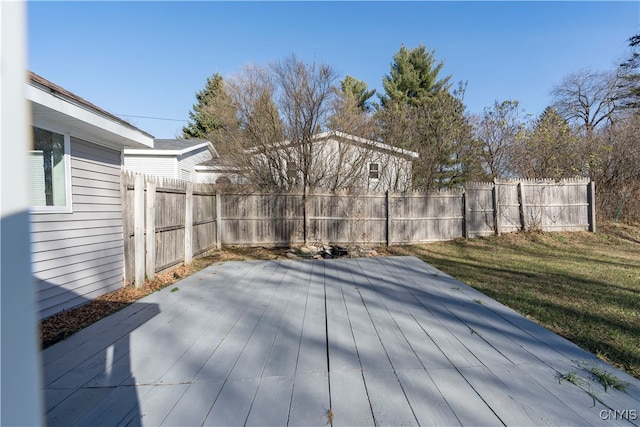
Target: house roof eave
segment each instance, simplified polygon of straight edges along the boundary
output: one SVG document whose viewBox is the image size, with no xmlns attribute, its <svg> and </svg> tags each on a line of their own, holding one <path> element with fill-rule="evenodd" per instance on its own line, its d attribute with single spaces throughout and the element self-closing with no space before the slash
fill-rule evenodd
<svg viewBox="0 0 640 427">
<path fill-rule="evenodd" d="M 34 73 L 29 71 L 26 86 L 26 98 L 30 101 L 32 112 L 33 125 L 61 127 L 73 132 L 76 136 L 118 148 L 129 147 L 153 147 L 153 136 L 61 87 Z"/>
</svg>

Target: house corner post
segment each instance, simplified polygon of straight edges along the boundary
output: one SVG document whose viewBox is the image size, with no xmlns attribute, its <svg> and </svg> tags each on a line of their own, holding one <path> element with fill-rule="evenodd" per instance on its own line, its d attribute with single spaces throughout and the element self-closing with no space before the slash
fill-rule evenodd
<svg viewBox="0 0 640 427">
<path fill-rule="evenodd" d="M 145 181 L 144 176 L 136 174 L 134 184 L 134 271 L 134 286 L 138 288 L 144 285 L 145 277 L 145 201 L 144 197 L 145 189 Z"/>
<path fill-rule="evenodd" d="M 0 224 L 0 420 L 0 425 L 46 425 L 44 403 L 45 399 L 43 363 L 39 346 L 40 336 L 38 329 L 41 312 L 36 301 L 43 296 L 37 292 L 37 280 L 32 270 L 31 258 L 29 177 L 31 177 L 27 159 L 31 138 L 31 114 L 26 94 L 27 2 L 13 2 L 1 1 L 0 6 L 0 121 Z"/>
<path fill-rule="evenodd" d="M 185 223 L 184 246 L 184 264 L 187 265 L 191 264 L 193 257 L 193 247 L 192 243 L 193 231 L 193 184 L 189 181 L 186 185 L 185 198 Z"/>
<path fill-rule="evenodd" d="M 152 182 L 147 182 L 146 187 L 146 273 L 149 280 L 153 280 L 155 277 L 156 243 L 156 228 L 155 224 L 156 216 L 156 184 Z"/>
<path fill-rule="evenodd" d="M 594 181 L 590 181 L 588 188 L 589 208 L 588 206 L 589 212 L 589 231 L 595 234 L 596 230 L 596 194 L 595 183 Z"/>
</svg>

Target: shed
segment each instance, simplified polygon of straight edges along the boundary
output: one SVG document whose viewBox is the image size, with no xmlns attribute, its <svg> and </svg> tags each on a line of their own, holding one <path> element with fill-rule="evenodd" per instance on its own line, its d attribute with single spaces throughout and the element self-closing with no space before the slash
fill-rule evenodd
<svg viewBox="0 0 640 427">
<path fill-rule="evenodd" d="M 179 179 L 195 182 L 215 183 L 217 179 L 228 173 L 235 173 L 225 166 L 211 142 L 204 140 L 170 139 L 156 139 L 153 148 L 135 149 L 124 149 L 124 165 L 125 169 L 135 172 L 161 177 Z"/>
<path fill-rule="evenodd" d="M 374 141 L 337 131 L 329 131 L 315 134 L 308 142 L 284 141 L 271 145 L 246 149 L 247 155 L 252 156 L 252 171 L 262 174 L 257 179 L 266 177 L 280 187 L 285 188 L 308 185 L 329 190 L 353 189 L 375 191 L 405 191 L 411 189 L 412 181 L 412 163 L 419 157 L 418 153 L 378 141 Z M 309 182 L 304 184 L 303 173 L 300 169 L 302 163 L 308 163 L 307 178 Z"/>
</svg>

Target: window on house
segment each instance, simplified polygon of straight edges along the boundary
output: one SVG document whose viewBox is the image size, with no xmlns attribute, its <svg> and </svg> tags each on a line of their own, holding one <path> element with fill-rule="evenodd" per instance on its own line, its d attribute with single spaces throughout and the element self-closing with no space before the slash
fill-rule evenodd
<svg viewBox="0 0 640 427">
<path fill-rule="evenodd" d="M 379 171 L 380 173 L 379 164 L 377 163 L 370 163 L 369 166 L 369 179 L 379 179 Z"/>
<path fill-rule="evenodd" d="M 29 166 L 31 181 L 31 204 L 35 209 L 52 210 L 48 207 L 68 209 L 70 206 L 69 181 L 68 150 L 69 145 L 68 136 L 40 128 L 33 127 L 33 149 L 30 153 L 29 160 Z"/>
</svg>

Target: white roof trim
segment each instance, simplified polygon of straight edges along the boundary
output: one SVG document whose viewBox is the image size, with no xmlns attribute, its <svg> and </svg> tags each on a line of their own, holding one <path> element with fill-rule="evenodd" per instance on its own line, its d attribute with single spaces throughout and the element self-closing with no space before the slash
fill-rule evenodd
<svg viewBox="0 0 640 427">
<path fill-rule="evenodd" d="M 135 149 L 127 148 L 123 151 L 125 155 L 152 156 L 175 156 L 177 157 L 185 154 L 191 151 L 206 147 L 217 157 L 217 152 L 213 146 L 211 142 L 207 141 L 206 142 L 193 146 L 185 148 L 181 150 L 170 150 L 148 149 Z"/>
<path fill-rule="evenodd" d="M 59 96 L 47 92 L 30 84 L 26 84 L 26 98 L 33 103 L 35 107 L 45 107 L 43 108 L 33 108 L 34 120 L 55 123 L 70 128 L 75 136 L 82 137 L 86 134 L 115 145 L 141 147 L 153 147 L 153 137 L 125 126 L 117 122 L 68 101 Z"/>
<path fill-rule="evenodd" d="M 333 135 L 358 142 L 366 145 L 370 145 L 380 149 L 395 152 L 411 157 L 417 158 L 419 157 L 419 153 L 413 151 L 407 150 L 387 144 L 351 135 L 337 131 L 332 132 L 324 132 L 319 134 L 315 136 L 315 139 L 327 138 Z"/>
<path fill-rule="evenodd" d="M 208 166 L 196 165 L 195 168 L 196 171 L 237 171 L 242 170 L 242 168 L 234 166 L 223 166 L 225 165 Z"/>
<path fill-rule="evenodd" d="M 390 151 L 393 152 L 410 157 L 417 158 L 419 157 L 419 153 L 413 151 L 407 150 L 387 144 L 362 138 L 337 131 L 328 131 L 317 134 L 313 136 L 313 140 L 324 139 L 328 139 L 332 137 L 338 137 L 374 147 L 380 150 Z M 273 144 L 272 146 L 276 148 L 283 148 L 292 143 L 291 141 L 287 140 Z M 244 151 L 249 154 L 259 153 L 260 147 L 252 147 Z"/>
</svg>

